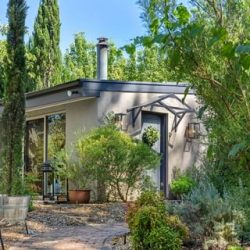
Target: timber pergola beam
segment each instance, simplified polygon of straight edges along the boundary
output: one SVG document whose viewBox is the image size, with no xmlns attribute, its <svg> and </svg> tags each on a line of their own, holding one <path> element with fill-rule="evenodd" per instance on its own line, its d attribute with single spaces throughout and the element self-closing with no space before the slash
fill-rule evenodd
<svg viewBox="0 0 250 250">
<path fill-rule="evenodd" d="M 150 107 L 155 107 L 164 108 L 170 112 L 174 115 L 174 121 L 171 132 L 174 130 L 176 132 L 178 126 L 184 117 L 187 113 L 195 113 L 195 110 L 192 108 L 178 97 L 174 94 L 166 94 L 168 95 L 164 95 L 153 98 L 149 101 L 140 105 L 137 105 L 131 108 L 127 109 L 127 112 L 132 112 L 133 127 L 139 115 L 143 108 Z M 177 106 L 169 105 L 163 102 L 164 101 L 168 99 L 174 99 L 178 101 L 182 106 L 183 107 Z"/>
</svg>

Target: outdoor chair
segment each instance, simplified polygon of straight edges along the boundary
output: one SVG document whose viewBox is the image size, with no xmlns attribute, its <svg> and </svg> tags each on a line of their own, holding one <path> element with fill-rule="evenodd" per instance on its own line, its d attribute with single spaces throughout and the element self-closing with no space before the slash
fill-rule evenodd
<svg viewBox="0 0 250 250">
<path fill-rule="evenodd" d="M 27 225 L 26 220 L 30 200 L 30 196 L 14 196 L 0 195 L 0 240 L 2 248 L 2 250 L 4 250 L 4 244 L 2 236 L 2 229 L 8 227 L 15 226 L 21 224 L 25 226 L 26 233 L 29 234 Z"/>
</svg>

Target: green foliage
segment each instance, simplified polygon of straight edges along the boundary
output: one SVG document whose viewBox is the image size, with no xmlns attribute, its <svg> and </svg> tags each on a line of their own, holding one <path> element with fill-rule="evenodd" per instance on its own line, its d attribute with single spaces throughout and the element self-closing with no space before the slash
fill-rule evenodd
<svg viewBox="0 0 250 250">
<path fill-rule="evenodd" d="M 60 38 L 60 23 L 58 1 L 56 0 L 41 0 L 34 26 L 34 31 L 29 44 L 29 50 L 27 58 L 30 59 L 28 65 L 29 77 L 29 81 L 32 86 L 36 86 L 36 89 L 46 88 L 54 85 L 61 82 L 61 54 L 59 46 Z"/>
<path fill-rule="evenodd" d="M 105 190 L 106 192 L 106 198 L 111 195 L 114 197 L 118 196 L 121 200 L 126 201 L 131 191 L 136 188 L 142 178 L 143 174 L 146 170 L 154 168 L 159 162 L 160 158 L 157 153 L 151 150 L 148 146 L 141 142 L 133 140 L 130 136 L 125 133 L 118 130 L 115 125 L 109 124 L 94 129 L 87 134 L 81 137 L 77 142 L 76 149 L 77 147 L 77 153 L 81 163 L 91 172 L 93 177 L 106 186 Z"/>
<path fill-rule="evenodd" d="M 109 42 L 109 46 L 108 65 L 108 79 L 115 80 L 124 80 L 124 73 L 126 64 L 126 60 L 123 54 L 121 49 L 117 48 L 113 42 Z"/>
<path fill-rule="evenodd" d="M 81 189 L 85 189 L 89 187 L 90 182 L 92 179 L 90 174 L 86 168 L 84 166 L 79 160 L 79 159 L 75 157 L 71 154 L 69 154 L 64 150 L 62 150 L 57 152 L 58 153 L 54 155 L 53 164 L 54 168 L 55 166 L 55 171 L 57 176 L 63 179 L 68 179 L 73 186 L 73 188 L 77 190 Z"/>
<path fill-rule="evenodd" d="M 22 145 L 24 131 L 25 111 L 25 104 L 24 89 L 26 69 L 25 66 L 25 48 L 24 44 L 25 26 L 25 21 L 27 8 L 24 0 L 9 0 L 7 15 L 9 28 L 7 35 L 7 53 L 6 78 L 6 82 L 4 92 L 4 98 L 3 103 L 4 109 L 2 115 L 2 127 L 4 131 L 3 138 L 4 151 L 3 154 L 3 173 L 1 176 L 1 181 L 3 184 L 5 193 L 12 194 L 18 193 L 22 190 L 17 189 L 19 188 L 21 180 L 21 172 L 23 164 Z"/>
<path fill-rule="evenodd" d="M 227 250 L 244 250 L 245 248 L 238 246 L 229 246 Z"/>
<path fill-rule="evenodd" d="M 223 223 L 216 223 L 214 226 L 214 234 L 212 239 L 206 239 L 204 246 L 204 249 L 207 250 L 212 248 L 214 249 L 215 248 L 223 250 L 223 249 L 227 250 L 229 245 L 235 245 L 239 244 L 239 242 L 237 238 L 237 234 L 235 230 L 235 227 L 234 223 L 225 223 L 221 222 Z"/>
<path fill-rule="evenodd" d="M 30 172 L 30 173 L 25 174 L 22 185 L 23 185 L 22 189 L 23 191 L 22 195 L 26 194 L 31 196 L 32 197 L 39 194 L 36 191 L 36 183 L 40 181 L 40 180 L 39 176 L 35 173 Z"/>
<path fill-rule="evenodd" d="M 186 226 L 175 216 L 171 216 L 167 213 L 163 197 L 159 194 L 153 191 L 149 192 L 142 193 L 133 206 L 130 207 L 127 214 L 127 219 L 131 232 L 133 249 L 181 249 L 182 240 L 187 239 L 188 234 L 188 230 Z"/>
<path fill-rule="evenodd" d="M 6 80 L 6 56 L 7 54 L 6 41 L 0 41 L 0 98 L 2 98 L 4 93 L 4 87 Z"/>
<path fill-rule="evenodd" d="M 161 82 L 166 81 L 169 75 L 169 72 L 165 70 L 165 56 L 161 54 L 159 46 L 153 46 L 150 48 L 144 47 L 138 48 L 133 44 L 126 45 L 122 48 L 117 48 L 113 42 L 109 42 L 108 69 L 108 79 L 115 80 L 142 81 L 157 81 Z M 95 44 L 86 40 L 84 33 L 79 33 L 75 35 L 74 41 L 66 51 L 64 58 L 64 60 L 62 81 L 71 81 L 80 78 L 96 78 L 96 57 Z M 33 60 L 32 55 L 27 54 L 31 61 Z M 32 74 L 32 69 L 29 74 Z M 125 50 L 126 56 L 124 53 Z"/>
<path fill-rule="evenodd" d="M 130 227 L 132 227 L 133 221 L 133 219 L 135 215 L 139 209 L 145 206 L 148 206 L 157 208 L 158 212 L 165 214 L 166 210 L 163 195 L 160 194 L 154 191 L 148 191 L 141 193 L 140 197 L 138 197 L 138 198 L 133 206 L 128 211 L 127 216 L 127 220 Z"/>
<path fill-rule="evenodd" d="M 164 218 L 161 213 L 159 213 L 156 207 L 150 206 L 144 206 L 138 210 L 134 218 L 134 223 L 132 229 L 131 227 L 132 233 L 132 239 L 133 249 L 144 250 L 151 249 L 155 250 L 160 249 L 170 249 L 177 250 L 181 249 L 181 244 L 182 244 L 181 240 L 176 232 L 166 225 Z"/>
<path fill-rule="evenodd" d="M 174 215 L 168 215 L 166 219 L 167 225 L 171 228 L 177 233 L 178 233 L 179 237 L 183 240 L 188 240 L 190 237 L 190 235 L 188 227 L 182 222 L 178 216 Z"/>
<path fill-rule="evenodd" d="M 154 250 L 163 249 L 180 250 L 181 249 L 181 245 L 182 243 L 177 233 L 167 226 L 159 226 L 161 227 L 152 230 L 149 236 L 149 240 L 148 238 L 150 248 L 140 248 L 143 249 L 150 249 Z"/>
<path fill-rule="evenodd" d="M 142 178 L 141 184 L 139 188 L 142 192 L 152 191 L 156 192 L 157 190 L 157 186 L 156 188 L 155 184 L 150 176 L 145 173 Z"/>
<path fill-rule="evenodd" d="M 174 195 L 181 196 L 185 194 L 189 193 L 194 186 L 194 182 L 189 176 L 183 175 L 179 177 L 171 182 L 170 186 L 171 190 L 171 193 L 172 191 Z"/>
<path fill-rule="evenodd" d="M 131 80 L 145 81 L 160 82 L 162 82 L 167 81 L 169 77 L 169 72 L 166 70 L 165 55 L 161 53 L 161 52 L 160 48 L 156 46 L 152 46 L 148 48 L 145 46 L 141 48 L 143 49 L 138 49 L 136 52 L 136 57 L 137 61 L 136 63 L 137 67 L 136 71 L 137 73 L 136 78 Z"/>
<path fill-rule="evenodd" d="M 148 127 L 147 127 L 144 131 L 142 135 L 142 141 L 148 145 L 150 147 L 151 147 L 158 141 L 160 136 L 160 132 L 155 128 L 151 126 L 150 126 Z"/>
<path fill-rule="evenodd" d="M 224 193 L 225 198 L 229 201 L 230 205 L 237 211 L 241 211 L 244 215 L 245 219 L 244 223 L 243 228 L 238 228 L 237 230 L 241 239 L 247 242 L 250 242 L 250 193 L 249 186 L 247 185 L 245 186 L 240 180 L 238 184 L 238 185 L 233 187 L 231 190 L 225 190 Z"/>
<path fill-rule="evenodd" d="M 225 196 L 221 196 L 214 186 L 212 184 L 205 181 L 201 181 L 198 185 L 194 187 L 190 193 L 183 197 L 182 203 L 174 205 L 174 211 L 188 226 L 191 232 L 192 232 L 191 236 L 195 241 L 200 240 L 203 242 L 207 239 L 217 240 L 222 240 L 222 238 L 218 238 L 223 236 L 223 240 L 228 244 L 234 240 L 239 237 L 241 231 L 245 223 L 245 213 L 241 210 L 234 206 L 229 198 Z M 231 233 L 225 236 L 224 233 L 230 224 Z"/>
<path fill-rule="evenodd" d="M 84 33 L 79 33 L 74 36 L 74 41 L 70 46 L 70 48 L 66 50 L 64 57 L 63 77 L 62 80 L 63 82 L 74 80 L 80 78 L 95 78 L 96 74 L 96 57 L 95 44 L 88 42 L 85 37 Z"/>
<path fill-rule="evenodd" d="M 237 183 L 238 173 L 243 172 L 243 176 L 249 175 L 250 163 L 250 133 L 250 100 L 249 69 L 250 64 L 249 55 L 249 22 L 248 13 L 250 9 L 249 1 L 216 1 L 202 0 L 192 1 L 188 7 L 185 3 L 179 4 L 175 1 L 155 0 L 138 0 L 139 4 L 143 11 L 142 17 L 149 30 L 149 36 L 135 39 L 135 42 L 150 46 L 160 46 L 165 49 L 161 53 L 167 56 L 166 69 L 172 71 L 175 79 L 190 82 L 196 93 L 201 104 L 205 108 L 205 112 L 201 112 L 204 123 L 208 132 L 209 147 L 208 152 L 208 159 L 222 178 L 220 182 L 229 187 Z M 246 178 L 241 180 L 245 183 Z"/>
</svg>

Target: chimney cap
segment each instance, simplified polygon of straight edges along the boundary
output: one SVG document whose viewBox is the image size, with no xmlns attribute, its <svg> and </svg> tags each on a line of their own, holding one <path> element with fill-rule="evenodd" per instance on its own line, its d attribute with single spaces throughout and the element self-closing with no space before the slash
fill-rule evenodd
<svg viewBox="0 0 250 250">
<path fill-rule="evenodd" d="M 107 41 L 108 43 L 108 38 L 102 37 L 98 38 L 97 37 L 98 43 L 98 45 L 108 45 Z"/>
</svg>

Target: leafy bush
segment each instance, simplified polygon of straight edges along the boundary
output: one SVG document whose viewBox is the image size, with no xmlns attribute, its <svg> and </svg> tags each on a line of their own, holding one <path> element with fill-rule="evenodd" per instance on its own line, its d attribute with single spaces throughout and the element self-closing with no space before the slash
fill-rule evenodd
<svg viewBox="0 0 250 250">
<path fill-rule="evenodd" d="M 189 176 L 183 175 L 179 177 L 171 182 L 170 186 L 171 190 L 172 193 L 178 197 L 182 196 L 182 195 L 186 194 L 191 191 L 192 187 L 194 186 L 194 182 Z"/>
<path fill-rule="evenodd" d="M 140 141 L 135 140 L 125 133 L 117 129 L 115 125 L 111 124 L 109 124 L 93 129 L 91 132 L 79 139 L 76 146 L 78 155 L 81 162 L 98 182 L 98 183 L 102 183 L 102 191 L 106 192 L 106 199 L 109 196 L 118 197 L 123 201 L 127 201 L 129 194 L 135 189 L 142 179 L 145 172 L 147 170 L 155 168 L 159 163 L 160 159 L 159 155 L 148 146 Z"/>
<path fill-rule="evenodd" d="M 149 236 L 149 242 L 150 248 L 148 249 L 155 250 L 163 249 L 180 250 L 181 248 L 182 242 L 178 235 L 174 230 L 167 226 L 163 225 L 164 226 L 161 226 L 152 230 Z"/>
<path fill-rule="evenodd" d="M 247 181 L 249 175 L 243 171 L 242 173 L 236 174 L 238 170 L 230 173 L 228 171 L 228 176 L 224 176 L 225 172 L 220 171 L 220 168 L 216 168 L 212 165 L 208 164 L 205 159 L 203 163 L 199 168 L 193 167 L 187 170 L 186 174 L 192 178 L 196 183 L 201 183 L 197 186 L 201 186 L 205 183 L 210 183 L 213 187 L 214 193 L 218 193 L 217 194 L 215 199 L 221 199 L 227 208 L 234 214 L 232 218 L 236 221 L 235 225 L 235 229 L 239 238 L 244 242 L 250 242 L 250 196 L 249 181 Z M 240 179 L 242 175 L 245 175 L 244 179 Z M 207 191 L 208 194 L 211 190 L 210 188 Z M 226 222 L 231 222 L 228 218 Z M 200 196 L 202 200 L 202 193 Z M 231 181 L 230 179 L 235 179 Z M 191 206 L 188 207 L 191 209 Z"/>
<path fill-rule="evenodd" d="M 234 223 L 226 223 L 220 222 L 222 223 L 216 223 L 214 226 L 214 232 L 213 236 L 205 240 L 204 247 L 205 250 L 208 249 L 217 249 L 224 250 L 228 249 L 228 246 L 231 245 L 238 245 L 239 243 L 235 229 L 235 227 Z"/>
<path fill-rule="evenodd" d="M 227 237 L 222 237 L 228 243 L 234 243 L 234 240 L 238 238 L 240 229 L 244 226 L 244 213 L 240 210 L 236 210 L 231 204 L 229 199 L 220 195 L 216 188 L 210 183 L 205 182 L 201 182 L 196 186 L 195 186 L 189 194 L 185 195 L 181 204 L 174 204 L 174 213 L 180 216 L 181 219 L 187 224 L 189 228 L 192 233 L 191 237 L 195 240 L 200 240 L 203 242 L 208 239 L 216 240 L 223 230 L 219 232 L 218 230 L 219 226 L 223 227 L 228 229 L 228 224 L 232 228 L 226 232 L 228 233 Z"/>
<path fill-rule="evenodd" d="M 143 193 L 138 199 L 133 206 L 130 207 L 127 216 L 127 218 L 132 237 L 133 249 L 143 250 L 146 249 L 181 249 L 182 241 L 188 237 L 188 230 L 186 226 L 181 222 L 177 216 L 172 216 L 167 213 L 165 204 L 162 196 L 159 194 L 151 191 Z"/>
<path fill-rule="evenodd" d="M 246 249 L 240 246 L 229 246 L 227 250 L 243 250 Z"/>
<path fill-rule="evenodd" d="M 181 247 L 182 242 L 180 237 L 178 233 L 176 232 L 166 224 L 165 217 L 156 207 L 150 206 L 146 206 L 139 208 L 134 217 L 131 230 L 132 236 L 133 249 L 143 250 L 156 249 L 154 250 L 161 249 L 174 249 L 178 250 L 182 248 Z"/>
<path fill-rule="evenodd" d="M 134 205 L 131 205 L 127 213 L 127 221 L 130 227 L 132 227 L 133 220 L 135 215 L 141 207 L 148 206 L 157 208 L 158 212 L 165 216 L 166 211 L 166 207 L 165 207 L 163 195 L 160 194 L 153 191 L 146 191 L 148 192 L 143 192 L 139 198 L 135 201 Z"/>
<path fill-rule="evenodd" d="M 238 226 L 237 231 L 241 239 L 246 242 L 250 242 L 250 191 L 249 186 L 245 185 L 240 181 L 239 181 L 238 185 L 233 187 L 234 188 L 228 191 L 224 191 L 224 196 L 229 202 L 235 211 L 241 211 L 244 215 L 245 220 L 244 223 L 243 227 L 239 227 Z"/>
<path fill-rule="evenodd" d="M 186 240 L 188 240 L 190 236 L 189 234 L 189 230 L 187 226 L 181 222 L 180 218 L 178 216 L 174 215 L 168 215 L 166 218 L 167 225 L 171 228 L 174 229 L 175 232 L 177 232 L 181 239 Z"/>
</svg>

